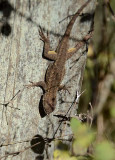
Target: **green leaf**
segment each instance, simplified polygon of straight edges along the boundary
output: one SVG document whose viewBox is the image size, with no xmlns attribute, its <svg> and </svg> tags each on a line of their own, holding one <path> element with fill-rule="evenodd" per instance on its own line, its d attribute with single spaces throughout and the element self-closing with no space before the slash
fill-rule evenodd
<svg viewBox="0 0 115 160">
<path fill-rule="evenodd" d="M 54 152 L 54 160 L 79 160 L 77 158 L 69 155 L 69 152 L 66 151 L 56 150 Z"/>
<path fill-rule="evenodd" d="M 81 126 L 81 122 L 75 118 L 72 118 L 70 124 L 71 127 L 74 134 L 76 134 L 76 133 Z"/>
<path fill-rule="evenodd" d="M 76 141 L 73 142 L 73 151 L 75 155 L 84 155 L 86 153 L 87 149 L 88 148 L 84 147 L 78 143 L 77 139 Z"/>
<path fill-rule="evenodd" d="M 72 118 L 71 123 L 71 127 L 73 131 L 74 135 L 73 150 L 74 154 L 77 155 L 82 155 L 86 153 L 87 149 L 92 142 L 94 140 L 95 136 L 94 132 L 91 130 L 89 126 L 81 123 L 76 119 L 74 118 Z"/>
<path fill-rule="evenodd" d="M 111 107 L 110 112 L 111 116 L 115 118 L 115 107 L 113 107 L 115 106 Z"/>
<path fill-rule="evenodd" d="M 93 132 L 87 132 L 83 134 L 78 136 L 79 137 L 75 139 L 73 143 L 73 150 L 74 154 L 79 155 L 79 154 L 82 155 L 86 153 L 87 149 L 90 145 L 94 139 L 95 136 Z"/>
<path fill-rule="evenodd" d="M 107 141 L 103 141 L 103 142 L 96 145 L 95 150 L 95 160 L 113 160 L 115 157 L 115 151 L 112 145 L 112 144 Z"/>
</svg>

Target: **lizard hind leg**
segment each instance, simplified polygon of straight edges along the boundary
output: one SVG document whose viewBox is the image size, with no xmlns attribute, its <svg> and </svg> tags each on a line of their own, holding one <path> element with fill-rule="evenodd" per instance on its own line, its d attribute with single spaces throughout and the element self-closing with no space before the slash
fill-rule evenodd
<svg viewBox="0 0 115 160">
<path fill-rule="evenodd" d="M 63 90 L 68 91 L 69 95 L 70 93 L 68 89 L 70 87 L 66 87 L 65 85 L 60 85 L 59 89 L 57 90 L 59 91 Z"/>
</svg>

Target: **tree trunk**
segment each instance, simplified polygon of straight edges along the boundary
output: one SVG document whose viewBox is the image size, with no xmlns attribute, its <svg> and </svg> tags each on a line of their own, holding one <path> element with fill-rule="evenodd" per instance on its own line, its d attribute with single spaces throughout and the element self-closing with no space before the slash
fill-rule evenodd
<svg viewBox="0 0 115 160">
<path fill-rule="evenodd" d="M 1 122 L 0 133 L 0 159 L 7 157 L 10 159 L 15 160 L 53 159 L 53 152 L 55 148 L 55 139 L 67 139 L 71 138 L 71 129 L 66 124 L 62 123 L 57 131 L 57 129 L 60 123 L 58 117 L 54 116 L 61 114 L 65 115 L 70 107 L 75 98 L 76 92 L 80 93 L 82 84 L 83 74 L 87 56 L 86 45 L 73 55 L 66 63 L 66 72 L 62 84 L 66 85 L 70 93 L 63 90 L 58 92 L 56 110 L 49 115 L 42 118 L 39 113 L 39 104 L 41 96 L 44 92 L 39 88 L 27 88 L 23 86 L 30 83 L 29 81 L 37 82 L 40 81 L 44 81 L 46 70 L 51 62 L 42 57 L 43 47 L 43 43 L 40 39 L 39 32 L 39 26 L 50 33 L 50 39 L 52 50 L 55 50 L 61 38 L 62 37 L 71 18 L 66 16 L 72 15 L 85 3 L 84 0 L 75 1 L 77 0 L 47 0 L 39 0 L 5 1 L 0 0 L 0 4 L 1 20 L 0 24 L 1 30 L 0 42 L 1 46 L 0 51 L 0 104 L 0 118 Z M 95 6 L 95 0 L 92 0 L 83 11 L 84 15 L 78 17 L 75 23 L 71 33 L 69 46 L 68 49 L 73 47 L 79 42 L 76 40 L 82 40 L 90 30 L 93 23 L 93 18 Z M 71 108 L 71 117 L 77 113 L 77 105 L 73 105 Z M 1 104 L 6 103 L 6 106 Z M 33 148 L 28 148 L 30 146 Z"/>
</svg>

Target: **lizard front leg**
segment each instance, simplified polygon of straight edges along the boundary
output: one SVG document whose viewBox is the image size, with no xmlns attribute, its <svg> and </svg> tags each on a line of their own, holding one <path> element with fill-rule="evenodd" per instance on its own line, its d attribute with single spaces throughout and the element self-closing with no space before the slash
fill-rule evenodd
<svg viewBox="0 0 115 160">
<path fill-rule="evenodd" d="M 55 51 L 51 51 L 50 48 L 49 34 L 47 32 L 47 37 L 45 36 L 41 28 L 40 29 L 39 34 L 41 38 L 41 39 L 44 43 L 44 49 L 43 56 L 48 59 L 51 60 L 56 60 L 57 58 L 57 53 Z"/>
<path fill-rule="evenodd" d="M 33 87 L 41 87 L 45 92 L 46 88 L 46 83 L 43 81 L 36 82 L 32 82 L 30 81 L 31 84 L 25 85 L 24 86 L 28 88 Z"/>
</svg>

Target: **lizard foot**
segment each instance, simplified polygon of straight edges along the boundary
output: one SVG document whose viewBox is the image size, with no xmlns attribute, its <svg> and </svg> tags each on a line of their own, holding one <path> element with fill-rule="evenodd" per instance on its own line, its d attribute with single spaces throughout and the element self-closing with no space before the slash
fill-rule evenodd
<svg viewBox="0 0 115 160">
<path fill-rule="evenodd" d="M 24 86 L 28 88 L 37 86 L 38 88 L 38 82 L 35 83 L 31 81 L 28 81 L 32 84 L 24 85 Z"/>
<path fill-rule="evenodd" d="M 40 38 L 41 36 L 40 40 L 42 40 L 44 42 L 49 42 L 49 38 L 48 33 L 47 31 L 47 38 L 44 34 L 42 28 L 40 28 L 39 32 Z"/>
<path fill-rule="evenodd" d="M 63 90 L 68 91 L 69 95 L 70 94 L 69 90 L 67 89 L 71 87 L 70 86 L 66 87 L 67 86 L 63 85 L 59 87 L 59 91 Z"/>
<path fill-rule="evenodd" d="M 46 88 L 46 83 L 43 81 L 36 82 L 28 81 L 31 83 L 27 85 L 23 85 L 28 88 L 33 87 L 41 87 L 44 91 Z"/>
</svg>

